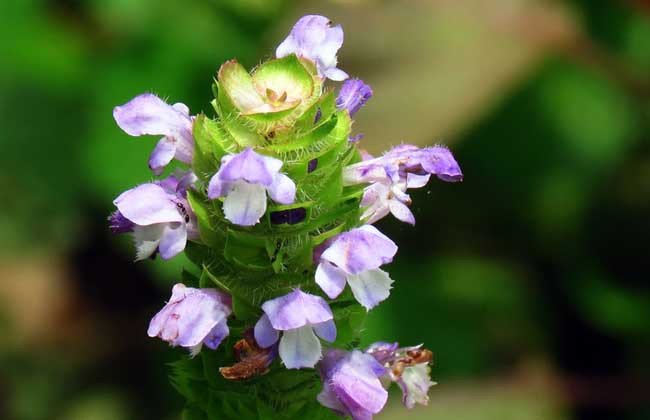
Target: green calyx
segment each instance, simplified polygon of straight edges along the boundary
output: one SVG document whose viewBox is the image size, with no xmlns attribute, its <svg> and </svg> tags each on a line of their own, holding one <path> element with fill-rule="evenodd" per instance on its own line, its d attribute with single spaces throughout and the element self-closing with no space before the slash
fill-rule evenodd
<svg viewBox="0 0 650 420">
<path fill-rule="evenodd" d="M 292 54 L 286 57 L 270 60 L 262 64 L 249 74 L 244 67 L 235 60 L 231 60 L 223 64 L 217 74 L 218 91 L 216 105 L 219 114 L 234 114 L 241 118 L 241 123 L 262 135 L 266 135 L 289 128 L 302 113 L 317 100 L 321 93 L 322 83 L 313 66 L 306 60 L 302 60 Z"/>
</svg>

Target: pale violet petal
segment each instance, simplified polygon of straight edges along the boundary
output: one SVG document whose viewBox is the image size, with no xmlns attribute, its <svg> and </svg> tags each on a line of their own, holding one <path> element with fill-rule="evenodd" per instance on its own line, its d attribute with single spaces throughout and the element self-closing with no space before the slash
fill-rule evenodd
<svg viewBox="0 0 650 420">
<path fill-rule="evenodd" d="M 325 407 L 329 408 L 335 411 L 339 415 L 343 416 L 347 414 L 347 410 L 345 407 L 338 399 L 335 392 L 332 389 L 328 381 L 324 381 L 323 385 L 323 389 L 317 396 L 317 401 Z"/>
<path fill-rule="evenodd" d="M 202 292 L 202 289 L 192 289 L 196 292 L 187 295 L 183 301 L 179 302 L 175 312 L 178 316 L 178 337 L 171 343 L 174 345 L 179 345 L 183 347 L 191 347 L 202 343 L 219 323 L 225 323 L 227 317 L 230 313 L 230 308 L 227 307 L 213 296 Z"/>
<path fill-rule="evenodd" d="M 279 173 L 274 178 L 272 184 L 267 187 L 269 195 L 273 201 L 282 204 L 291 204 L 295 201 L 296 186 L 292 179 L 286 175 Z"/>
<path fill-rule="evenodd" d="M 191 121 L 188 115 L 174 107 L 166 103 L 156 96 L 152 94 L 143 94 L 134 98 L 122 106 L 116 106 L 113 112 L 113 116 L 119 127 L 131 136 L 152 135 L 178 136 L 182 131 L 184 136 L 189 133 L 191 138 Z"/>
<path fill-rule="evenodd" d="M 390 210 L 388 205 L 384 206 L 369 207 L 359 219 L 363 221 L 368 224 L 372 224 L 383 218 L 389 214 Z"/>
<path fill-rule="evenodd" d="M 279 338 L 279 332 L 275 329 L 274 329 L 269 320 L 267 315 L 263 314 L 256 324 L 254 328 L 254 336 L 256 341 L 259 346 L 263 348 L 267 348 L 271 346 L 277 342 Z"/>
<path fill-rule="evenodd" d="M 163 171 L 166 165 L 170 163 L 176 152 L 176 147 L 173 141 L 168 137 L 163 137 L 157 144 L 150 156 L 148 162 L 149 168 L 153 171 L 155 175 L 160 175 Z"/>
<path fill-rule="evenodd" d="M 136 225 L 133 229 L 133 236 L 136 248 L 136 261 L 144 260 L 152 255 L 157 249 L 165 228 L 167 224 L 153 224 L 155 225 L 142 226 Z"/>
<path fill-rule="evenodd" d="M 229 335 L 229 329 L 225 320 L 220 322 L 209 332 L 207 336 L 202 342 L 207 347 L 213 350 L 217 348 L 223 340 L 223 339 Z"/>
<path fill-rule="evenodd" d="M 349 76 L 346 72 L 340 69 L 336 68 L 328 68 L 323 71 L 325 77 L 331 80 L 336 81 L 342 81 L 348 78 Z"/>
<path fill-rule="evenodd" d="M 369 311 L 371 309 L 389 296 L 391 287 L 393 281 L 386 272 L 380 269 L 368 270 L 357 275 L 348 275 L 348 283 L 356 300 Z"/>
<path fill-rule="evenodd" d="M 399 220 L 410 224 L 415 226 L 415 218 L 413 214 L 407 206 L 401 202 L 394 199 L 389 201 L 389 208 L 391 213 Z"/>
<path fill-rule="evenodd" d="M 329 262 L 323 259 L 318 266 L 315 275 L 315 281 L 326 294 L 329 298 L 334 299 L 340 295 L 344 288 L 346 283 L 346 273 Z"/>
<path fill-rule="evenodd" d="M 284 332 L 279 344 L 279 355 L 287 369 L 313 368 L 321 357 L 321 345 L 310 324 L 302 327 Z"/>
<path fill-rule="evenodd" d="M 180 103 L 176 103 L 171 106 L 176 110 L 182 113 L 188 116 L 190 111 L 186 104 Z"/>
<path fill-rule="evenodd" d="M 267 314 L 270 322 L 275 329 L 284 331 L 298 328 L 307 325 L 311 325 L 321 323 L 333 319 L 333 314 L 326 301 L 322 298 L 318 296 L 305 293 L 298 289 L 288 294 L 265 302 L 262 306 L 263 311 Z"/>
<path fill-rule="evenodd" d="M 336 340 L 337 331 L 336 326 L 333 319 L 325 322 L 313 325 L 313 329 L 316 334 L 317 335 L 324 340 L 331 343 Z"/>
<path fill-rule="evenodd" d="M 234 183 L 229 181 L 224 181 L 220 179 L 217 173 L 211 177 L 208 186 L 207 192 L 208 198 L 212 200 L 223 196 L 227 195 Z"/>
<path fill-rule="evenodd" d="M 397 251 L 397 245 L 391 240 L 381 233 L 375 228 L 369 225 L 340 234 L 322 254 L 320 258 L 329 261 L 333 263 L 348 274 L 357 274 L 367 270 L 377 268 L 382 265 L 391 262 L 393 257 Z"/>
<path fill-rule="evenodd" d="M 123 216 L 137 225 L 143 226 L 160 223 L 175 222 L 183 222 L 184 220 L 169 196 L 162 187 L 152 183 L 147 183 L 134 188 L 123 193 L 114 200 L 114 203 Z"/>
<path fill-rule="evenodd" d="M 225 218 L 235 224 L 243 226 L 252 226 L 259 222 L 260 218 L 265 213 L 267 204 L 266 190 L 263 185 L 255 184 L 250 184 L 244 181 L 236 181 L 233 185 L 224 202 L 223 207 Z"/>
<path fill-rule="evenodd" d="M 227 161 L 222 160 L 222 164 L 217 174 L 218 178 L 224 181 L 234 181 L 243 180 L 252 184 L 260 184 L 266 186 L 270 186 L 283 164 L 281 160 L 256 153 L 250 148 L 246 148 L 244 151 L 232 156 Z"/>
<path fill-rule="evenodd" d="M 380 413 L 387 401 L 388 395 L 377 376 L 373 366 L 378 364 L 373 357 L 365 354 L 357 350 L 353 350 L 347 358 L 342 361 L 340 367 L 334 371 L 330 380 L 332 389 L 349 412 L 353 419 L 371 419 L 373 414 Z"/>
<path fill-rule="evenodd" d="M 187 231 L 184 223 L 170 223 L 165 226 L 158 248 L 161 258 L 166 260 L 172 258 L 183 251 L 186 245 L 187 239 Z"/>
<path fill-rule="evenodd" d="M 430 178 L 430 174 L 419 175 L 412 173 L 408 173 L 407 175 L 406 188 L 420 188 L 425 186 L 428 182 Z"/>
</svg>

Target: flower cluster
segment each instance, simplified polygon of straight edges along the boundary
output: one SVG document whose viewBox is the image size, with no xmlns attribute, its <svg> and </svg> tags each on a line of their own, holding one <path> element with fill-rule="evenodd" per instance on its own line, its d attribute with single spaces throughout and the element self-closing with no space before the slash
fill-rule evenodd
<svg viewBox="0 0 650 420">
<path fill-rule="evenodd" d="M 397 343 L 376 343 L 364 350 L 344 351 L 357 339 L 363 325 L 352 314 L 364 314 L 388 298 L 394 281 L 381 267 L 391 262 L 399 247 L 372 224 L 390 213 L 403 222 L 415 224 L 407 189 L 424 187 L 432 175 L 448 183 L 462 180 L 462 172 L 448 149 L 442 146 L 421 148 L 403 143 L 377 158 L 358 150 L 359 136 L 350 137 L 352 118 L 374 94 L 368 85 L 337 68 L 337 54 L 344 40 L 341 26 L 332 26 L 327 18 L 313 15 L 302 17 L 276 51 L 276 56 L 249 73 L 235 59 L 222 64 L 215 82 L 214 119 L 202 113 L 192 116 L 184 104 L 169 105 L 153 94 L 143 94 L 114 109 L 115 122 L 129 135 L 162 135 L 148 161 L 154 176 L 161 176 L 171 163 L 170 175 L 125 191 L 113 201 L 117 209 L 109 218 L 112 232 L 133 234 L 137 261 L 158 255 L 167 260 L 192 247 L 188 255 L 202 273 L 191 285 L 175 284 L 169 301 L 151 321 L 148 335 L 188 349 L 193 358 L 203 349 L 222 350 L 221 375 L 228 380 L 251 380 L 261 398 L 278 386 L 263 375 L 275 369 L 316 369 L 322 381 L 322 389 L 315 399 L 338 414 L 368 420 L 385 406 L 388 386 L 394 382 L 402 389 L 404 405 L 427 404 L 432 354 L 419 346 L 400 348 Z M 324 86 L 326 80 L 345 81 L 337 94 Z M 337 324 L 352 332 L 338 338 Z M 205 375 L 217 373 L 206 368 Z"/>
</svg>

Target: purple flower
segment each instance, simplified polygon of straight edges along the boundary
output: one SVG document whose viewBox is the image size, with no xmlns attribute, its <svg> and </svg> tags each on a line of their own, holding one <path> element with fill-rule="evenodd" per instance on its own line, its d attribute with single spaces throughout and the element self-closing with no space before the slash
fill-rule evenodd
<svg viewBox="0 0 650 420">
<path fill-rule="evenodd" d="M 267 201 L 266 192 L 275 201 L 282 204 L 290 204 L 294 202 L 296 189 L 294 182 L 287 176 L 279 172 L 283 164 L 281 160 L 255 153 L 250 147 L 235 155 L 227 155 L 222 158 L 220 170 L 211 178 L 208 187 L 208 198 L 213 199 L 226 196 L 223 206 L 225 217 L 233 223 L 243 226 L 252 226 L 259 222 L 262 215 L 266 212 Z"/>
<path fill-rule="evenodd" d="M 395 147 L 380 157 L 366 160 L 349 166 L 344 169 L 344 185 L 351 185 L 363 183 L 386 182 L 405 182 L 408 174 L 424 176 L 433 174 L 443 181 L 452 182 L 461 181 L 463 176 L 459 166 L 451 153 L 446 147 L 438 146 L 429 147 L 421 149 L 412 145 L 404 144 Z"/>
<path fill-rule="evenodd" d="M 397 251 L 396 244 L 374 227 L 370 225 L 363 226 L 341 234 L 334 239 L 321 254 L 315 277 L 316 282 L 329 297 L 335 299 L 343 290 L 346 283 L 350 285 L 353 294 L 357 301 L 368 310 L 387 298 L 393 281 L 385 271 L 378 268 L 382 265 L 390 262 Z"/>
<path fill-rule="evenodd" d="M 350 416 L 354 420 L 370 420 L 374 414 L 380 413 L 387 401 L 388 395 L 379 378 L 386 374 L 386 369 L 371 356 L 355 350 L 349 353 L 338 349 L 331 349 L 326 351 L 322 361 L 318 365 L 319 372 L 323 382 L 323 391 L 316 397 L 322 405 L 331 409 L 341 416 Z"/>
<path fill-rule="evenodd" d="M 192 164 L 194 141 L 192 135 L 192 128 L 193 118 L 189 116 L 189 110 L 186 105 L 179 103 L 169 105 L 153 94 L 142 94 L 121 106 L 116 106 L 113 111 L 113 116 L 119 127 L 131 136 L 152 135 L 160 135 L 164 136 L 158 143 L 151 154 L 149 160 L 149 167 L 156 175 L 160 175 L 166 166 L 174 158 L 186 164 Z"/>
<path fill-rule="evenodd" d="M 418 188 L 426 185 L 429 179 L 430 175 L 417 175 L 412 173 L 408 173 L 405 181 L 399 181 L 395 183 L 386 181 L 382 182 L 376 182 L 365 188 L 361 202 L 361 206 L 366 208 L 361 218 L 365 223 L 372 224 L 386 216 L 389 212 L 399 220 L 414 225 L 415 221 L 414 216 L 408 207 L 412 202 L 410 196 L 405 192 L 409 188 Z"/>
<path fill-rule="evenodd" d="M 196 181 L 196 176 L 189 170 L 186 174 L 180 173 L 159 181 L 140 185 L 119 195 L 113 202 L 118 209 L 110 218 L 111 228 L 115 233 L 132 232 L 136 243 L 136 260 L 141 260 L 151 256 L 157 249 L 163 259 L 169 259 L 182 252 L 185 247 L 187 239 L 198 239 L 195 216 L 186 199 L 186 189 Z"/>
<path fill-rule="evenodd" d="M 152 318 L 147 332 L 150 337 L 158 337 L 174 346 L 180 346 L 188 348 L 192 355 L 196 355 L 204 344 L 211 349 L 216 349 L 224 338 L 229 334 L 227 319 L 231 312 L 231 297 L 214 289 L 206 288 L 197 289 L 188 287 L 179 283 L 172 288 L 172 295 L 168 303 Z"/>
<path fill-rule="evenodd" d="M 308 15 L 299 19 L 286 39 L 276 48 L 276 57 L 280 58 L 295 53 L 298 57 L 303 57 L 315 62 L 319 75 L 335 81 L 345 80 L 349 76 L 345 72 L 337 68 L 337 53 L 343 43 L 343 31 L 340 25 L 332 27 L 329 19 L 323 16 L 315 15 Z"/>
<path fill-rule="evenodd" d="M 108 219 L 109 221 L 109 228 L 111 232 L 115 234 L 128 233 L 133 232 L 133 228 L 136 227 L 134 223 L 127 219 L 117 210 L 111 214 Z"/>
<path fill-rule="evenodd" d="M 264 313 L 255 326 L 254 331 L 255 339 L 261 348 L 267 348 L 273 345 L 280 339 L 279 348 L 280 357 L 287 368 L 292 369 L 307 367 L 313 367 L 321 357 L 321 344 L 316 335 L 329 342 L 333 342 L 336 338 L 336 328 L 331 310 L 323 298 L 314 295 L 308 294 L 297 289 L 286 295 L 266 302 L 261 306 Z M 282 337 L 278 337 L 281 330 L 283 332 Z"/>
<path fill-rule="evenodd" d="M 410 188 L 420 188 L 427 184 L 431 175 L 436 175 L 439 179 L 450 182 L 461 181 L 463 176 L 459 166 L 448 149 L 441 146 L 437 146 L 421 149 L 412 145 L 399 145 L 378 158 L 369 158 L 345 168 L 343 176 L 345 186 L 363 183 L 371 184 L 365 190 L 361 205 L 365 210 L 361 218 L 367 223 L 374 223 L 391 212 L 399 220 L 415 225 L 415 219 L 408 207 L 412 202 L 406 191 Z"/>
<path fill-rule="evenodd" d="M 403 394 L 402 402 L 409 410 L 417 404 L 427 405 L 429 400 L 428 393 L 429 388 L 436 384 L 430 380 L 430 373 L 431 369 L 429 365 L 432 361 L 432 353 L 421 346 L 399 348 L 398 343 L 377 342 L 373 344 L 366 350 L 366 354 L 372 355 L 376 361 L 386 368 L 385 374 L 382 379 L 397 383 Z"/>
<path fill-rule="evenodd" d="M 353 116 L 373 95 L 372 89 L 360 79 L 349 79 L 344 82 L 336 99 L 336 105 L 339 110 L 347 109 L 350 116 Z"/>
</svg>

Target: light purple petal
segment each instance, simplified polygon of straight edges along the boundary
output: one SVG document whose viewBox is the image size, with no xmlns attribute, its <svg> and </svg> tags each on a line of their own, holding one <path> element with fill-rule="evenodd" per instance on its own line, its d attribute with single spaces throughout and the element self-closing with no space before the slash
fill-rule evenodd
<svg viewBox="0 0 650 420">
<path fill-rule="evenodd" d="M 128 134 L 132 136 L 149 135 L 154 135 L 175 136 L 182 132 L 189 132 L 191 138 L 191 121 L 188 115 L 169 105 L 153 94 L 142 94 L 123 105 L 115 107 L 113 113 L 114 118 L 118 125 Z"/>
<path fill-rule="evenodd" d="M 229 181 L 223 181 L 219 178 L 218 173 L 211 177 L 209 182 L 207 191 L 208 195 L 208 198 L 212 200 L 226 195 L 230 192 L 234 183 Z"/>
<path fill-rule="evenodd" d="M 458 164 L 449 150 L 443 146 L 434 146 L 434 147 L 423 149 L 423 155 L 420 159 L 420 164 L 425 172 L 436 175 L 441 180 L 449 182 L 455 182 L 463 180 L 463 175 Z"/>
<path fill-rule="evenodd" d="M 296 186 L 292 179 L 283 174 L 276 174 L 271 185 L 267 188 L 270 198 L 278 203 L 285 204 L 291 204 L 295 201 Z"/>
<path fill-rule="evenodd" d="M 438 146 L 420 149 L 413 145 L 403 144 L 393 148 L 380 157 L 363 161 L 349 166 L 345 168 L 343 177 L 345 186 L 361 183 L 388 182 L 404 182 L 409 174 L 424 175 L 431 174 L 436 175 L 439 179 L 450 182 L 460 181 L 463 177 L 461 170 L 450 151 L 442 146 Z M 411 187 L 417 187 L 417 182 L 413 180 Z M 383 179 L 380 167 L 386 173 Z"/>
<path fill-rule="evenodd" d="M 186 191 L 191 187 L 198 181 L 198 177 L 190 170 L 186 171 L 179 171 L 177 175 L 179 180 L 176 189 L 177 195 L 185 196 Z"/>
<path fill-rule="evenodd" d="M 203 344 L 207 347 L 214 350 L 218 347 L 225 337 L 229 336 L 229 329 L 225 321 L 220 322 L 214 327 L 203 341 Z"/>
<path fill-rule="evenodd" d="M 410 224 L 415 226 L 415 218 L 413 214 L 407 206 L 401 202 L 397 200 L 393 199 L 394 200 L 389 200 L 389 208 L 391 213 L 399 220 Z"/>
<path fill-rule="evenodd" d="M 318 365 L 318 371 L 322 378 L 329 378 L 337 367 L 340 361 L 347 357 L 348 357 L 349 353 L 341 349 L 333 348 L 330 347 L 325 349 L 321 360 Z"/>
<path fill-rule="evenodd" d="M 134 223 L 124 217 L 118 210 L 112 213 L 109 217 L 109 228 L 113 234 L 127 233 L 132 232 L 134 227 Z"/>
<path fill-rule="evenodd" d="M 372 224 L 380 220 L 386 216 L 390 213 L 388 202 L 384 202 L 374 206 L 370 207 L 364 212 L 360 218 L 363 221 L 368 224 Z"/>
<path fill-rule="evenodd" d="M 334 299 L 340 295 L 344 288 L 346 283 L 346 273 L 332 264 L 328 261 L 322 260 L 318 266 L 315 275 L 315 281 L 327 295 L 329 298 Z"/>
<path fill-rule="evenodd" d="M 183 347 L 191 347 L 199 344 L 203 342 L 218 323 L 224 322 L 230 313 L 230 309 L 212 296 L 201 292 L 201 289 L 195 289 L 194 293 L 188 294 L 183 301 L 178 303 L 174 314 L 178 316 L 178 337 L 172 341 L 172 345 L 179 345 Z"/>
<path fill-rule="evenodd" d="M 168 225 L 165 223 L 161 223 L 145 226 L 135 225 L 133 229 L 133 236 L 136 247 L 136 261 L 143 260 L 151 256 L 156 252 L 165 228 Z"/>
<path fill-rule="evenodd" d="M 372 89 L 360 79 L 348 79 L 343 84 L 336 100 L 336 105 L 339 110 L 345 109 L 348 110 L 349 115 L 352 116 L 368 101 L 373 94 Z"/>
<path fill-rule="evenodd" d="M 327 78 L 334 81 L 342 81 L 348 78 L 349 76 L 346 72 L 340 69 L 331 67 L 327 68 L 327 66 L 323 71 L 323 75 Z"/>
<path fill-rule="evenodd" d="M 157 315 L 153 317 L 148 329 L 148 334 L 151 338 L 157 336 L 173 345 L 178 345 L 189 348 L 195 348 L 202 343 L 214 349 L 228 333 L 226 319 L 231 312 L 230 307 L 224 304 L 220 294 L 215 289 L 200 289 L 188 288 L 181 284 L 174 285 L 171 299 Z"/>
<path fill-rule="evenodd" d="M 267 204 L 266 190 L 262 185 L 256 184 L 250 184 L 244 181 L 237 181 L 233 183 L 232 189 L 227 195 L 223 207 L 225 217 L 233 223 L 242 226 L 251 226 L 257 224 L 261 217 L 265 213 Z"/>
<path fill-rule="evenodd" d="M 332 389 L 354 419 L 370 418 L 382 410 L 387 401 L 388 395 L 377 376 L 374 368 L 377 364 L 376 360 L 371 356 L 364 354 L 357 350 L 353 350 L 348 357 L 341 361 L 339 366 L 334 372 L 330 380 Z"/>
<path fill-rule="evenodd" d="M 430 178 L 430 174 L 423 175 L 419 175 L 412 173 L 407 173 L 406 189 L 415 188 L 420 188 L 425 186 L 428 182 Z"/>
<path fill-rule="evenodd" d="M 158 223 L 177 222 L 184 222 L 182 215 L 178 211 L 175 205 L 171 200 L 169 195 L 160 186 L 150 183 L 141 185 L 123 193 L 113 201 L 122 215 L 129 220 L 138 225 L 144 226 Z"/>
<path fill-rule="evenodd" d="M 235 155 L 228 158 L 225 162 L 222 159 L 222 164 L 217 174 L 220 180 L 225 181 L 232 181 L 243 180 L 252 184 L 259 184 L 269 187 L 272 183 L 275 176 L 279 171 L 283 163 L 281 160 L 270 157 L 257 154 L 250 147 Z"/>
<path fill-rule="evenodd" d="M 341 416 L 346 416 L 348 412 L 345 406 L 340 402 L 330 384 L 327 380 L 323 384 L 323 389 L 317 396 L 317 401 L 322 405 L 333 410 L 337 414 Z"/>
<path fill-rule="evenodd" d="M 189 117 L 189 113 L 190 111 L 186 104 L 180 103 L 176 103 L 171 106 L 175 109 L 175 110 Z"/>
<path fill-rule="evenodd" d="M 338 236 L 334 242 L 323 253 L 321 258 L 331 262 L 335 264 L 347 273 L 352 274 L 356 274 L 371 269 L 377 268 L 382 265 L 391 262 L 393 257 L 397 251 L 397 245 L 391 240 L 370 225 L 369 225 L 349 231 Z"/>
<path fill-rule="evenodd" d="M 306 325 L 296 329 L 284 331 L 279 344 L 279 355 L 287 369 L 313 368 L 321 357 L 321 344 L 310 325 Z"/>
<path fill-rule="evenodd" d="M 365 351 L 366 353 L 371 355 L 381 364 L 391 361 L 396 356 L 395 353 L 399 347 L 399 343 L 395 342 L 394 343 L 382 342 L 375 342 L 368 347 Z"/>
<path fill-rule="evenodd" d="M 136 97 L 124 105 L 115 107 L 113 113 L 114 118 L 118 125 L 128 134 L 133 136 L 150 135 L 165 135 L 169 144 L 174 146 L 174 156 L 179 160 L 190 165 L 192 158 L 194 143 L 192 135 L 192 120 L 188 113 L 187 107 L 182 104 L 169 105 L 153 94 L 144 94 Z M 154 151 L 150 163 L 153 169 L 160 172 L 160 163 L 169 156 L 169 148 L 163 153 Z"/>
<path fill-rule="evenodd" d="M 321 338 L 326 341 L 330 342 L 330 343 L 336 340 L 337 331 L 336 326 L 333 320 L 331 320 L 318 324 L 313 325 L 314 332 Z"/>
<path fill-rule="evenodd" d="M 267 315 L 263 314 L 256 324 L 254 328 L 254 336 L 256 341 L 259 346 L 263 348 L 267 348 L 271 346 L 277 342 L 279 338 L 279 332 L 275 329 L 274 329 L 269 320 Z"/>
<path fill-rule="evenodd" d="M 377 160 L 380 158 L 372 158 L 374 159 L 367 160 L 345 167 L 343 173 L 343 185 L 354 185 L 364 183 L 386 183 L 391 181 L 382 162 Z"/>
<path fill-rule="evenodd" d="M 324 299 L 318 296 L 308 294 L 297 289 L 292 292 L 284 296 L 267 301 L 262 306 L 263 311 L 267 314 L 272 326 L 277 330 L 289 330 L 299 328 L 308 324 L 312 325 L 321 323 L 333 319 L 333 315 L 328 305 Z"/>
<path fill-rule="evenodd" d="M 176 147 L 173 141 L 168 137 L 163 137 L 159 141 L 149 157 L 149 168 L 153 171 L 155 175 L 160 175 L 163 171 L 167 164 L 169 164 L 174 157 L 176 151 Z"/>
<path fill-rule="evenodd" d="M 320 75 L 335 80 L 343 80 L 348 77 L 346 73 L 336 68 L 337 62 L 336 54 L 342 45 L 344 38 L 343 30 L 339 25 L 332 27 L 329 19 L 323 16 L 315 15 L 307 15 L 298 20 L 287 38 L 280 44 L 276 50 L 276 57 L 280 58 L 293 53 L 298 56 L 306 58 L 315 62 Z"/>
<path fill-rule="evenodd" d="M 356 275 L 348 275 L 348 283 L 356 300 L 369 311 L 374 307 L 389 296 L 391 287 L 393 281 L 385 271 L 378 269 L 374 269 L 365 271 Z"/>
<path fill-rule="evenodd" d="M 187 238 L 187 231 L 184 223 L 174 223 L 172 224 L 167 224 L 164 229 L 158 248 L 161 258 L 166 259 L 164 260 L 170 259 L 182 252 L 186 246 Z"/>
</svg>

